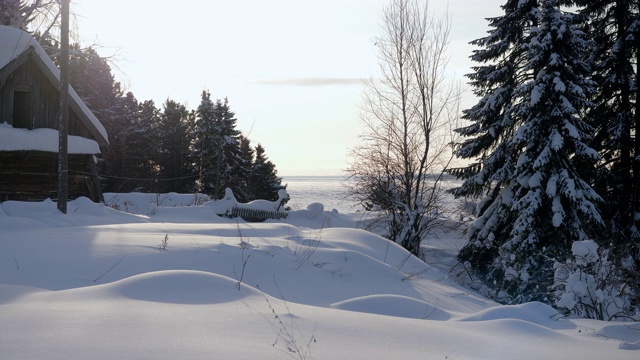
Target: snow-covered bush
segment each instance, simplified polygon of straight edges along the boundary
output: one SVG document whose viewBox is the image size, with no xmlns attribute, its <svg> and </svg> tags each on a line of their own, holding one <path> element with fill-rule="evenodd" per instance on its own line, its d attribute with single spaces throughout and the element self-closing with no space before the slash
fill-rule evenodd
<svg viewBox="0 0 640 360">
<path fill-rule="evenodd" d="M 568 314 L 574 314 L 582 317 L 603 320 L 628 319 L 640 320 L 638 310 L 631 303 L 632 296 L 631 289 L 625 281 L 620 272 L 608 258 L 609 252 L 606 250 L 598 252 L 598 244 L 591 240 L 572 242 L 572 258 L 567 259 L 565 263 L 556 262 L 554 266 L 555 271 L 554 282 L 556 301 L 556 307 Z"/>
</svg>

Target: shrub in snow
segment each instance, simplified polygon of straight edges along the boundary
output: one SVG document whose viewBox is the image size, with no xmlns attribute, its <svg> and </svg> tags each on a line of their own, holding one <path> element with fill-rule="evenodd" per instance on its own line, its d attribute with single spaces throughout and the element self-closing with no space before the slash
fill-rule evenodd
<svg viewBox="0 0 640 360">
<path fill-rule="evenodd" d="M 485 273 L 480 272 L 481 277 L 488 287 L 486 295 L 503 304 L 519 304 L 534 301 L 538 301 L 547 303 L 552 299 L 553 263 L 552 257 L 561 250 L 556 247 L 548 246 L 536 251 L 531 248 L 520 249 L 517 252 L 505 245 L 498 249 L 498 255 Z"/>
<path fill-rule="evenodd" d="M 631 302 L 632 296 L 631 289 L 625 281 L 620 272 L 608 259 L 608 250 L 598 252 L 598 245 L 592 240 L 572 242 L 572 257 L 564 263 L 556 262 L 554 266 L 555 272 L 554 280 L 556 307 L 568 314 L 574 314 L 582 317 L 603 320 L 628 319 L 640 320 L 638 309 L 633 306 Z"/>
</svg>

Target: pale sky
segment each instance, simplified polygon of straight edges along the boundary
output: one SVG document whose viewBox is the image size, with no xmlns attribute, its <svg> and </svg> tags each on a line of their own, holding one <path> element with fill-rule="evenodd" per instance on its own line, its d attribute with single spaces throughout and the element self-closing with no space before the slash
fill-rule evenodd
<svg viewBox="0 0 640 360">
<path fill-rule="evenodd" d="M 97 51 L 104 56 L 116 54 L 119 70 L 114 69 L 114 74 L 140 101 L 153 99 L 159 109 L 167 98 L 186 104 L 189 109 L 197 108 L 202 90 L 208 89 L 214 99 L 228 97 L 231 109 L 236 113 L 238 129 L 248 136 L 254 145 L 261 143 L 281 176 L 310 175 L 340 175 L 349 162 L 348 153 L 357 141 L 362 128 L 359 118 L 359 107 L 364 89 L 362 79 L 376 76 L 378 66 L 373 38 L 380 33 L 382 10 L 388 0 L 185 0 L 179 1 L 151 0 L 135 0 L 85 1 L 75 0 L 71 10 L 78 15 L 78 27 L 84 46 L 96 42 L 105 47 Z M 472 49 L 468 42 L 485 35 L 488 28 L 485 18 L 500 15 L 502 0 L 430 0 L 430 9 L 436 14 L 442 14 L 448 6 L 453 19 L 450 52 L 451 59 L 450 68 L 451 76 L 462 78 L 472 64 L 468 59 Z M 466 105 L 473 103 L 469 94 Z"/>
</svg>

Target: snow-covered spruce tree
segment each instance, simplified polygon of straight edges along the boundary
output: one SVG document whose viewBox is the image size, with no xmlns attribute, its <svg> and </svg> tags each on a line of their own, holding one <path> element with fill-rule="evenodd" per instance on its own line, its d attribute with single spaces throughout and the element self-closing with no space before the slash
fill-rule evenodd
<svg viewBox="0 0 640 360">
<path fill-rule="evenodd" d="M 128 130 L 127 139 L 127 149 L 129 150 L 125 160 L 129 165 L 129 171 L 125 176 L 130 183 L 130 191 L 154 192 L 158 191 L 156 180 L 159 174 L 159 169 L 156 163 L 159 139 L 157 131 L 157 126 L 160 120 L 160 110 L 156 108 L 153 100 L 147 100 L 140 103 L 137 112 L 136 120 L 131 125 Z"/>
<path fill-rule="evenodd" d="M 447 50 L 449 39 L 450 22 L 446 15 L 439 19 L 432 16 L 426 5 L 414 0 L 392 0 L 383 13 L 383 33 L 375 41 L 379 52 L 380 78 L 369 81 L 363 104 L 362 118 L 365 128 L 360 144 L 351 152 L 352 161 L 347 171 L 353 181 L 351 192 L 367 209 L 378 211 L 385 236 L 416 255 L 420 255 L 420 244 L 436 221 L 440 176 L 433 178 L 428 175 L 441 172 L 451 158 L 448 154 L 449 141 L 439 141 L 451 135 L 444 128 L 457 121 L 459 96 L 456 88 L 446 80 Z"/>
<path fill-rule="evenodd" d="M 593 100 L 594 105 L 587 115 L 587 119 L 596 129 L 594 137 L 594 147 L 601 155 L 603 159 L 598 169 L 597 190 L 606 198 L 603 215 L 607 224 L 607 230 L 599 245 L 607 247 L 609 259 L 615 266 L 615 271 L 619 282 L 625 282 L 629 279 L 636 279 L 627 283 L 635 292 L 634 302 L 640 304 L 640 232 L 638 228 L 640 219 L 637 215 L 640 211 L 640 136 L 636 136 L 640 130 L 640 89 L 640 75 L 637 67 L 640 55 L 640 0 L 577 0 L 577 4 L 583 6 L 581 13 L 589 17 L 588 27 L 595 43 L 593 58 L 594 64 L 592 78 L 598 85 L 598 90 Z"/>
<path fill-rule="evenodd" d="M 223 101 L 218 99 L 215 103 L 211 101 L 209 91 L 203 91 L 201 103 L 196 111 L 195 140 L 194 147 L 196 151 L 196 164 L 200 175 L 199 182 L 200 190 L 214 198 L 221 198 L 224 194 L 225 188 L 231 188 L 239 201 L 246 201 L 247 197 L 241 185 L 248 175 L 248 169 L 242 158 L 239 138 L 241 134 L 236 128 L 236 120 L 235 115 L 229 108 L 227 99 Z"/>
<path fill-rule="evenodd" d="M 246 196 L 246 201 L 250 201 L 255 199 L 250 183 L 251 171 L 252 165 L 254 161 L 255 153 L 250 141 L 247 137 L 241 134 L 239 138 L 241 156 L 242 160 L 242 166 L 248 170 L 245 177 L 241 178 L 241 184 L 239 184 Z"/>
<path fill-rule="evenodd" d="M 132 162 L 129 160 L 135 150 L 132 144 L 131 137 L 137 134 L 132 130 L 138 121 L 139 113 L 139 104 L 133 93 L 129 92 L 125 95 L 121 95 L 116 97 L 113 107 L 109 109 L 109 116 L 103 119 L 103 123 L 109 136 L 110 143 L 105 152 L 102 154 L 104 161 L 100 163 L 100 173 L 107 176 L 108 182 L 104 190 L 114 192 L 129 192 L 133 190 L 136 185 L 133 181 L 129 180 L 135 172 Z"/>
<path fill-rule="evenodd" d="M 601 154 L 607 165 L 602 167 L 601 178 L 602 193 L 611 192 L 607 199 L 612 211 L 611 216 L 617 224 L 611 229 L 623 231 L 625 236 L 638 237 L 637 230 L 630 232 L 634 224 L 634 213 L 638 208 L 636 204 L 640 176 L 637 165 L 639 160 L 633 159 L 639 155 L 640 138 L 636 137 L 637 144 L 633 143 L 636 130 L 634 102 L 635 83 L 638 80 L 634 65 L 638 48 L 633 29 L 634 25 L 640 18 L 638 7 L 638 0 L 580 0 L 575 3 L 585 6 L 580 12 L 589 18 L 588 28 L 594 40 L 593 62 L 594 62 L 592 78 L 598 85 L 598 91 L 593 99 L 594 105 L 586 117 L 595 126 L 594 146 Z"/>
<path fill-rule="evenodd" d="M 221 173 L 223 186 L 231 188 L 233 190 L 237 200 L 243 202 L 249 201 L 249 197 L 243 184 L 246 184 L 249 175 L 251 163 L 246 161 L 242 153 L 240 139 L 242 135 L 240 131 L 236 129 L 236 122 L 235 113 L 231 111 L 226 98 L 222 101 L 218 99 L 214 109 L 220 126 L 222 138 L 221 148 L 222 152 L 222 161 L 223 165 Z M 220 197 L 224 194 L 224 187 L 221 192 Z"/>
<path fill-rule="evenodd" d="M 195 170 L 192 165 L 194 161 L 191 150 L 191 135 L 194 119 L 194 113 L 187 110 L 184 105 L 178 103 L 168 98 L 163 105 L 163 110 L 161 114 L 157 128 L 158 144 L 156 164 L 159 168 L 158 180 L 159 178 L 158 192 L 190 192 L 194 190 L 195 174 Z M 169 181 L 164 179 L 172 179 Z"/>
<path fill-rule="evenodd" d="M 512 177 L 518 154 L 506 141 L 515 130 L 519 122 L 513 115 L 513 106 L 518 100 L 515 94 L 516 87 L 532 76 L 525 70 L 527 60 L 525 44 L 525 36 L 534 22 L 537 9 L 537 0 L 523 2 L 511 0 L 502 6 L 505 13 L 499 17 L 489 19 L 490 30 L 488 36 L 476 40 L 471 43 L 481 48 L 474 50 L 471 59 L 480 65 L 473 67 L 474 72 L 468 75 L 475 94 L 480 98 L 479 102 L 471 108 L 463 111 L 463 118 L 469 121 L 471 125 L 455 130 L 467 138 L 457 147 L 456 156 L 472 161 L 464 168 L 451 169 L 450 173 L 465 179 L 461 187 L 454 190 L 457 196 L 482 196 L 482 200 L 478 207 L 478 214 L 484 219 L 482 229 L 471 228 L 469 234 L 469 242 L 459 253 L 460 260 L 471 264 L 482 272 L 487 273 L 498 255 L 499 246 L 510 236 L 510 225 L 514 220 L 514 215 L 510 208 L 511 191 L 507 189 Z"/>
<path fill-rule="evenodd" d="M 201 102 L 196 111 L 196 120 L 194 128 L 194 150 L 196 170 L 199 175 L 196 186 L 199 192 L 210 192 L 217 185 L 215 181 L 211 183 L 212 174 L 210 173 L 211 163 L 211 159 L 215 159 L 213 146 L 214 142 L 213 126 L 214 118 L 213 110 L 214 104 L 210 97 L 210 93 L 204 89 L 201 95 Z"/>
<path fill-rule="evenodd" d="M 265 153 L 265 150 L 260 143 L 255 147 L 255 159 L 252 166 L 249 179 L 249 186 L 251 193 L 253 199 L 262 199 L 272 201 L 278 200 L 278 191 L 287 187 L 281 184 L 282 179 L 277 176 L 277 171 L 274 164 L 269 160 Z"/>
<path fill-rule="evenodd" d="M 489 19 L 490 34 L 471 43 L 479 47 L 470 58 L 481 65 L 473 67 L 474 73 L 468 75 L 475 94 L 480 98 L 479 102 L 471 108 L 463 111 L 463 117 L 472 124 L 456 130 L 466 138 L 457 148 L 456 155 L 461 158 L 471 160 L 468 166 L 448 171 L 465 180 L 461 187 L 455 190 L 456 196 L 483 196 L 477 212 L 485 219 L 482 229 L 471 229 L 469 243 L 459 252 L 459 258 L 463 261 L 471 263 L 474 267 L 486 272 L 498 255 L 499 245 L 510 236 L 510 226 L 515 219 L 510 207 L 512 199 L 508 187 L 512 179 L 518 155 L 517 150 L 510 146 L 507 140 L 514 132 L 519 121 L 514 115 L 513 107 L 519 101 L 514 90 L 525 81 L 532 78 L 530 72 L 526 70 L 527 61 L 526 36 L 536 19 L 537 1 L 533 0 L 522 2 L 518 0 L 509 0 L 503 7 L 505 15 Z"/>
<path fill-rule="evenodd" d="M 70 69 L 69 80 L 75 90 L 90 110 L 100 119 L 109 116 L 115 97 L 121 95 L 120 84 L 116 82 L 112 73 L 111 68 L 107 60 L 99 56 L 95 49 L 91 48 L 82 48 L 77 44 L 73 44 L 69 60 L 69 67 Z M 57 64 L 57 59 L 58 49 L 54 49 L 51 55 Z"/>
<path fill-rule="evenodd" d="M 475 61 L 487 61 L 502 53 L 518 61 L 501 66 L 520 65 L 511 72 L 500 67 L 478 67 L 472 78 L 477 91 L 484 88 L 486 93 L 478 105 L 467 111 L 466 116 L 475 123 L 462 129 L 462 133 L 473 138 L 467 140 L 457 152 L 462 158 L 478 157 L 479 163 L 457 173 L 470 175 L 457 194 L 464 194 L 480 188 L 488 189 L 481 206 L 478 218 L 469 230 L 469 241 L 459 254 L 460 259 L 483 271 L 488 282 L 495 284 L 497 298 L 504 302 L 515 303 L 533 300 L 552 302 L 553 266 L 555 259 L 567 259 L 573 240 L 585 240 L 603 223 L 596 204 L 602 200 L 581 175 L 593 167 L 599 156 L 588 144 L 591 127 L 580 118 L 589 104 L 588 100 L 596 85 L 586 78 L 589 68 L 584 60 L 590 48 L 585 34 L 576 27 L 576 15 L 560 10 L 560 0 L 542 0 L 539 5 L 536 1 L 509 1 L 505 7 L 506 16 L 492 20 L 492 26 L 514 24 L 520 27 L 508 32 L 497 28 L 489 37 L 475 43 L 488 45 L 488 50 L 476 52 Z M 508 80 L 498 87 L 494 79 Z M 519 35 L 512 38 L 503 35 Z"/>
</svg>

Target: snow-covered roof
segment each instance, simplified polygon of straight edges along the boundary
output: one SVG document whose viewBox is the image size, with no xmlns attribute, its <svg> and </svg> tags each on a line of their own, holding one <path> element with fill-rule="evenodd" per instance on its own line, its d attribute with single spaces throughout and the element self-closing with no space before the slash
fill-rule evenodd
<svg viewBox="0 0 640 360">
<path fill-rule="evenodd" d="M 60 71 L 46 53 L 40 44 L 29 34 L 16 28 L 0 25 L 0 69 L 4 68 L 8 64 L 30 48 L 33 49 L 34 54 L 41 60 L 56 80 L 60 81 Z M 74 89 L 70 85 L 69 90 L 70 101 L 74 102 L 79 108 L 82 113 L 88 121 L 88 123 L 80 117 L 91 133 L 101 142 L 108 143 L 108 136 L 106 130 L 100 122 L 84 103 Z"/>
<path fill-rule="evenodd" d="M 59 131 L 54 129 L 42 128 L 31 130 L 15 128 L 6 123 L 0 123 L 0 151 L 20 151 L 26 150 L 52 152 L 58 152 Z M 94 140 L 78 136 L 69 135 L 68 140 L 68 154 L 100 154 L 100 149 L 98 143 Z"/>
</svg>

